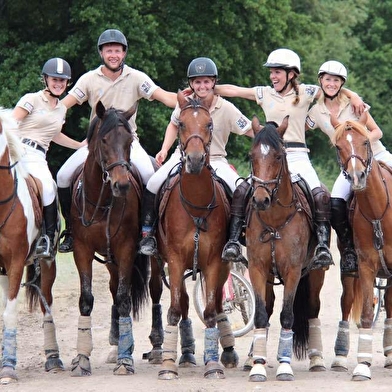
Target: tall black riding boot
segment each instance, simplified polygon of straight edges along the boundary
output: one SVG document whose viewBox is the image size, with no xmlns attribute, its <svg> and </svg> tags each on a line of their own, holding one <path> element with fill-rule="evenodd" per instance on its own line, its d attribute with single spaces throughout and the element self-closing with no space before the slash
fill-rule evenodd
<svg viewBox="0 0 392 392">
<path fill-rule="evenodd" d="M 245 222 L 245 212 L 246 198 L 250 184 L 244 181 L 235 189 L 231 205 L 231 215 L 229 231 L 229 239 L 224 248 L 221 256 L 223 261 L 228 262 L 247 262 L 241 251 L 241 245 L 239 241 Z"/>
<path fill-rule="evenodd" d="M 145 188 L 143 195 L 142 206 L 142 213 L 141 217 L 142 223 L 142 238 L 140 242 L 140 253 L 148 256 L 152 256 L 157 254 L 157 243 L 154 235 L 155 233 L 155 228 L 157 217 L 157 213 L 155 207 L 155 199 L 156 195 Z"/>
<path fill-rule="evenodd" d="M 350 274 L 357 273 L 358 269 L 357 256 L 353 241 L 353 235 L 348 216 L 347 204 L 345 200 L 340 198 L 331 198 L 331 208 L 332 212 L 331 223 L 337 235 L 339 242 L 339 248 L 341 255 L 340 266 L 342 274 Z"/>
<path fill-rule="evenodd" d="M 39 258 L 44 258 L 53 259 L 55 255 L 54 249 L 55 243 L 54 245 L 55 236 L 57 228 L 58 215 L 57 204 L 55 200 L 48 206 L 44 206 L 43 210 L 44 226 L 43 230 L 43 234 L 40 238 L 37 243 L 36 249 L 35 256 Z"/>
<path fill-rule="evenodd" d="M 70 216 L 72 202 L 71 187 L 65 188 L 58 188 L 58 193 L 61 210 L 65 223 L 65 230 L 61 233 L 60 238 L 64 238 L 62 243 L 59 246 L 59 252 L 63 253 L 72 252 L 73 250 L 73 240 L 71 227 Z"/>
<path fill-rule="evenodd" d="M 315 206 L 315 227 L 318 243 L 316 247 L 315 254 L 313 261 L 313 268 L 316 269 L 320 268 L 324 269 L 328 269 L 330 265 L 334 264 L 329 247 L 330 246 L 331 228 L 330 220 L 331 214 L 330 193 L 320 187 L 317 187 L 312 190 Z"/>
</svg>

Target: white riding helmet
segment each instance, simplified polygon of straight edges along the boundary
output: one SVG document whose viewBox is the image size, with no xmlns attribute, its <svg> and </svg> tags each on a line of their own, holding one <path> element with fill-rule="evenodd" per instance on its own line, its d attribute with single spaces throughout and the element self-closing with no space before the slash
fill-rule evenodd
<svg viewBox="0 0 392 392">
<path fill-rule="evenodd" d="M 347 70 L 345 66 L 341 63 L 337 61 L 333 60 L 325 62 L 321 65 L 318 73 L 318 77 L 319 77 L 326 73 L 332 75 L 339 76 L 344 79 L 345 82 L 347 79 Z"/>
<path fill-rule="evenodd" d="M 284 48 L 280 48 L 270 53 L 268 57 L 267 61 L 263 66 L 270 68 L 274 68 L 293 69 L 299 74 L 301 70 L 300 58 L 295 52 L 289 49 Z"/>
</svg>

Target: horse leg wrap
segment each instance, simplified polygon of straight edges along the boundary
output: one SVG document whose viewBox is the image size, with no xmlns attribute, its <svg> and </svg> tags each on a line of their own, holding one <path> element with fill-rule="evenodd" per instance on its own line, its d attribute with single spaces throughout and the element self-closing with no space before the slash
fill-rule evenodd
<svg viewBox="0 0 392 392">
<path fill-rule="evenodd" d="M 205 330 L 204 347 L 205 347 L 204 354 L 204 362 L 205 366 L 210 361 L 218 362 L 219 360 L 218 346 L 219 332 L 218 328 L 206 328 Z"/>
<path fill-rule="evenodd" d="M 154 348 L 155 347 L 161 347 L 163 343 L 163 337 L 164 331 L 163 333 L 162 316 L 162 309 L 160 304 L 153 304 L 152 307 L 152 327 L 151 332 L 149 337 L 150 341 Z"/>
<path fill-rule="evenodd" d="M 321 323 L 320 319 L 316 318 L 312 319 L 309 319 L 309 333 L 308 354 L 309 358 L 313 358 L 311 357 L 316 356 L 322 357 L 323 355 L 323 348 L 321 336 Z"/>
<path fill-rule="evenodd" d="M 78 326 L 77 349 L 78 354 L 85 355 L 88 359 L 90 356 L 93 348 L 91 328 L 91 316 L 79 316 Z"/>
<path fill-rule="evenodd" d="M 164 334 L 163 350 L 162 357 L 162 361 L 171 360 L 176 363 L 177 357 L 177 351 L 178 333 L 178 329 L 177 325 L 175 326 L 168 325 L 165 327 Z"/>
<path fill-rule="evenodd" d="M 179 327 L 180 331 L 181 346 L 181 350 L 182 354 L 190 353 L 194 354 L 195 352 L 195 340 L 193 336 L 192 322 L 189 318 L 185 320 L 181 320 Z"/>
<path fill-rule="evenodd" d="M 253 344 L 253 359 L 254 363 L 266 364 L 267 358 L 267 328 L 257 328 L 259 329 L 254 329 Z"/>
<path fill-rule="evenodd" d="M 293 335 L 293 331 L 291 330 L 287 330 L 281 329 L 278 350 L 277 359 L 279 363 L 283 363 L 282 362 L 290 364 L 291 362 L 292 355 Z"/>
<path fill-rule="evenodd" d="M 372 343 L 373 339 L 372 330 L 371 328 L 359 328 L 359 338 L 358 343 L 357 362 L 360 363 L 364 363 L 369 365 L 370 366 L 372 362 Z"/>
<path fill-rule="evenodd" d="M 58 355 L 59 353 L 59 349 L 56 338 L 56 333 L 55 326 L 52 315 L 45 315 L 44 318 L 43 322 L 44 336 L 44 346 L 45 354 L 47 359 L 53 356 L 54 355 Z"/>
<path fill-rule="evenodd" d="M 118 360 L 126 358 L 132 358 L 132 354 L 134 349 L 134 339 L 132 331 L 132 321 L 131 317 L 123 317 L 119 316 L 119 331 L 118 354 Z"/>
<path fill-rule="evenodd" d="M 345 321 L 340 321 L 339 323 L 337 337 L 335 343 L 334 351 L 336 356 L 342 356 L 347 357 L 349 352 L 350 346 L 350 345 L 349 322 Z"/>
<path fill-rule="evenodd" d="M 112 304 L 111 311 L 111 326 L 109 334 L 109 344 L 114 346 L 118 346 L 119 336 L 119 314 L 116 306 Z"/>
<path fill-rule="evenodd" d="M 389 355 L 392 354 L 392 318 L 387 318 L 389 319 L 385 319 L 384 324 L 383 344 L 384 357 Z"/>
<path fill-rule="evenodd" d="M 16 356 L 17 344 L 16 338 L 17 330 L 15 329 L 10 329 L 4 328 L 3 333 L 2 352 L 3 356 L 2 361 L 2 367 L 10 367 L 15 370 L 17 360 Z"/>
<path fill-rule="evenodd" d="M 228 320 L 227 315 L 223 313 L 219 313 L 216 318 L 217 322 L 217 326 L 220 334 L 220 343 L 223 349 L 227 348 L 231 348 L 234 347 L 235 343 L 235 338 L 232 331 L 230 323 Z"/>
</svg>

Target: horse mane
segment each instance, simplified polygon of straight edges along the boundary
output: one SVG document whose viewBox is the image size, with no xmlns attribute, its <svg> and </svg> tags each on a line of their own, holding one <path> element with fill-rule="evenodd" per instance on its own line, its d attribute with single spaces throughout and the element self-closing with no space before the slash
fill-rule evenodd
<svg viewBox="0 0 392 392">
<path fill-rule="evenodd" d="M 262 130 L 255 135 L 253 143 L 254 146 L 262 144 L 271 146 L 274 150 L 278 151 L 282 149 L 282 140 L 280 136 L 277 131 L 277 127 L 278 127 L 277 123 L 273 122 L 274 121 L 270 121 L 265 123 L 265 125 Z"/>
<path fill-rule="evenodd" d="M 114 108 L 109 108 L 105 113 L 102 119 L 97 116 L 95 116 L 90 125 L 87 134 L 87 140 L 89 144 L 94 134 L 96 128 L 99 122 L 102 121 L 102 123 L 98 131 L 98 135 L 101 139 L 109 132 L 120 124 L 123 125 L 126 130 L 131 134 L 132 134 L 131 126 L 126 118 L 124 117 L 123 112 Z"/>
<path fill-rule="evenodd" d="M 348 120 L 344 122 L 339 124 L 335 127 L 335 131 L 333 135 L 332 136 L 331 141 L 333 145 L 336 145 L 337 141 L 343 136 L 344 132 L 350 130 L 354 130 L 356 131 L 363 136 L 367 138 L 369 137 L 367 129 L 360 122 L 351 120 Z"/>
</svg>

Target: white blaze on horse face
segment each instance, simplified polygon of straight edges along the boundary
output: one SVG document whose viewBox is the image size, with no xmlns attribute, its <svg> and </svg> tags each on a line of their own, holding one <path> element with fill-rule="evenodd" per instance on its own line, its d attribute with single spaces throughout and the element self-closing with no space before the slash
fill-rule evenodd
<svg viewBox="0 0 392 392">
<path fill-rule="evenodd" d="M 353 139 L 351 134 L 347 134 L 346 139 L 350 146 L 351 150 L 351 159 L 350 157 L 352 167 L 353 169 L 353 184 L 356 185 L 359 183 L 357 175 L 356 176 L 357 171 L 355 170 L 356 160 L 355 152 L 353 144 Z"/>
<path fill-rule="evenodd" d="M 263 156 L 267 156 L 268 155 L 270 151 L 270 147 L 269 145 L 261 144 L 260 147 L 260 151 Z"/>
</svg>

